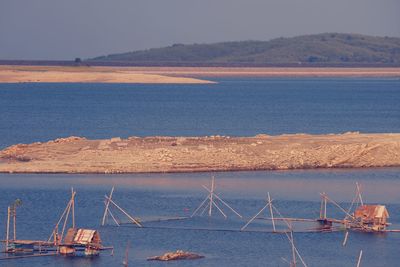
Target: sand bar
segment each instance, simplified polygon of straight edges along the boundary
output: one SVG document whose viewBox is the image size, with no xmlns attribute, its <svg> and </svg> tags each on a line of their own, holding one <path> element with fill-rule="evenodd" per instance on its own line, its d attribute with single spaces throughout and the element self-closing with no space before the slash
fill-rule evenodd
<svg viewBox="0 0 400 267">
<path fill-rule="evenodd" d="M 52 67 L 30 66 L 0 66 L 0 83 L 83 83 L 127 83 L 150 84 L 204 84 L 213 83 L 213 82 L 196 78 L 169 76 L 161 74 L 157 74 L 143 73 L 139 71 L 135 71 L 122 68 L 87 67 Z"/>
<path fill-rule="evenodd" d="M 212 81 L 208 81 L 207 78 L 230 77 L 256 77 L 275 78 L 279 77 L 318 78 L 352 77 L 367 78 L 391 78 L 400 79 L 400 68 L 344 68 L 323 67 L 319 68 L 303 67 L 292 67 L 288 68 L 280 67 L 260 67 L 256 68 L 232 67 L 102 67 L 98 66 L 94 67 L 82 66 L 70 67 L 72 66 L 16 66 L 0 65 L 0 83 L 41 82 L 49 82 L 53 83 L 64 82 L 99 83 L 155 83 L 198 84 L 214 83 Z"/>
<path fill-rule="evenodd" d="M 80 137 L 63 138 L 44 143 L 22 144 L 15 145 L 0 151 L 0 172 L 15 173 L 118 173 L 175 172 L 227 171 L 238 170 L 277 170 L 323 168 L 355 168 L 400 166 L 400 134 L 370 134 L 346 133 L 344 134 L 314 135 L 301 134 L 273 136 L 265 135 L 258 135 L 254 137 L 239 137 L 219 136 L 197 137 L 131 137 L 126 139 L 116 138 L 101 140 L 90 140 Z"/>
</svg>

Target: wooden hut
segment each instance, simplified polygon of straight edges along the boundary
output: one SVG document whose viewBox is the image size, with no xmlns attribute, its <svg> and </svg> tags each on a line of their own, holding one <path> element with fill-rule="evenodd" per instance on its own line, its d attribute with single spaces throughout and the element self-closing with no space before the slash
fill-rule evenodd
<svg viewBox="0 0 400 267">
<path fill-rule="evenodd" d="M 361 205 L 355 210 L 354 215 L 354 216 L 359 222 L 375 231 L 378 231 L 385 230 L 388 223 L 389 214 L 385 206 L 383 205 Z"/>
<path fill-rule="evenodd" d="M 85 255 L 98 255 L 102 247 L 101 244 L 101 240 L 99 232 L 95 230 L 87 229 L 83 229 L 69 228 L 63 242 L 60 246 L 60 253 L 66 255 L 75 253 L 77 248 L 84 248 Z"/>
</svg>

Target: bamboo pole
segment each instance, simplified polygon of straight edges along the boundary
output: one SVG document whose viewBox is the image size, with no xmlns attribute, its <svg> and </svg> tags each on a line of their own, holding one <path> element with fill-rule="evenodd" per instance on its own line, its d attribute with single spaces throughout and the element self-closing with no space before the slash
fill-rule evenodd
<svg viewBox="0 0 400 267">
<path fill-rule="evenodd" d="M 275 223 L 273 214 L 272 205 L 271 206 L 272 201 L 270 197 L 270 193 L 268 191 L 268 198 L 269 208 L 271 216 L 273 228 L 273 231 L 276 232 Z"/>
<path fill-rule="evenodd" d="M 288 239 L 291 244 L 292 248 L 292 256 L 294 260 L 293 263 L 294 265 L 291 266 L 296 266 L 296 255 L 298 256 L 300 260 L 304 267 L 307 267 L 307 265 L 297 249 L 294 243 L 293 232 L 292 230 L 291 232 L 291 236 L 287 235 L 289 234 L 285 232 L 286 235 Z"/>
<path fill-rule="evenodd" d="M 114 221 L 117 225 L 118 226 L 120 226 L 119 222 L 118 222 L 111 211 L 110 209 L 109 211 L 108 211 L 110 215 Z"/>
<path fill-rule="evenodd" d="M 293 239 L 293 231 L 291 231 L 290 234 L 290 239 L 289 239 L 291 244 L 292 252 L 292 261 L 293 267 L 297 266 L 296 265 L 296 254 L 295 247 Z"/>
<path fill-rule="evenodd" d="M 223 204 L 227 207 L 234 213 L 238 216 L 238 217 L 243 218 L 242 215 L 241 215 L 231 207 L 231 206 L 218 196 L 219 195 L 215 193 L 213 194 L 215 198 L 219 200 Z M 211 192 L 211 190 L 207 188 L 207 187 L 203 185 L 203 189 L 204 188 L 209 192 Z"/>
<path fill-rule="evenodd" d="M 209 212 L 209 216 L 213 215 L 212 214 L 212 209 L 213 199 L 215 182 L 215 178 L 216 177 L 212 176 L 211 187 L 210 197 Z"/>
<path fill-rule="evenodd" d="M 67 205 L 58 221 L 55 226 L 51 235 L 48 240 L 49 243 L 52 237 L 56 238 L 56 235 L 58 235 L 58 229 L 59 225 L 64 217 L 65 214 L 68 208 L 68 205 Z"/>
<path fill-rule="evenodd" d="M 291 221 L 308 222 L 318 222 L 318 219 L 314 219 L 300 218 L 284 218 L 274 217 L 273 219 L 276 221 L 286 221 L 284 220 Z M 272 218 L 264 217 L 260 217 L 257 219 L 268 220 L 272 220 Z"/>
<path fill-rule="evenodd" d="M 110 201 L 107 201 L 105 207 L 105 209 L 102 220 L 102 224 L 100 225 L 104 226 L 105 224 L 105 222 L 107 214 L 109 207 L 109 205 Z M 110 193 L 110 199 L 111 199 L 113 194 L 114 188 L 114 186 L 113 186 Z"/>
<path fill-rule="evenodd" d="M 206 202 L 209 198 L 209 194 L 204 200 L 193 213 L 190 217 L 193 217 L 197 212 Z"/>
<path fill-rule="evenodd" d="M 360 186 L 358 182 L 356 182 L 356 185 L 359 197 L 360 203 L 362 205 L 364 205 L 362 197 L 361 190 Z"/>
<path fill-rule="evenodd" d="M 13 206 L 13 240 L 16 240 L 16 203 L 14 203 Z"/>
<path fill-rule="evenodd" d="M 272 207 L 278 214 L 281 218 L 284 218 L 277 208 L 271 203 L 270 205 L 272 206 Z M 291 232 L 292 230 L 292 226 L 290 222 L 286 220 L 284 220 L 285 223 L 288 227 Z"/>
<path fill-rule="evenodd" d="M 118 209 L 123 213 L 133 222 L 140 227 L 142 227 L 142 225 L 136 220 L 132 217 L 119 206 L 111 199 L 106 195 L 105 194 L 106 199 L 107 199 Z"/>
<path fill-rule="evenodd" d="M 5 250 L 6 252 L 8 251 L 9 241 L 9 232 L 10 216 L 10 206 L 8 206 L 7 211 L 7 220 L 6 235 L 6 246 Z"/>
<path fill-rule="evenodd" d="M 205 212 L 209 207 L 208 204 L 209 206 L 208 202 L 205 206 L 204 204 L 204 207 L 200 214 L 200 216 L 204 216 L 203 215 Z"/>
<path fill-rule="evenodd" d="M 359 259 L 358 257 L 357 267 L 360 267 L 361 265 L 362 254 L 363 254 L 362 250 L 360 250 Z"/>
<path fill-rule="evenodd" d="M 342 246 L 345 246 L 347 243 L 349 233 L 350 232 L 346 231 L 343 243 L 342 242 Z"/>
<path fill-rule="evenodd" d="M 321 197 L 320 212 L 320 218 L 323 218 L 323 207 L 324 203 L 323 205 L 324 202 L 322 197 Z"/>
<path fill-rule="evenodd" d="M 74 196 L 72 199 L 72 228 L 75 229 L 75 205 Z M 74 191 L 72 186 L 71 189 L 71 194 L 74 195 Z"/>
<path fill-rule="evenodd" d="M 350 217 L 350 218 L 355 219 L 353 215 L 350 214 L 336 202 L 333 200 L 329 198 L 325 195 L 324 196 L 325 198 L 337 207 L 343 212 Z"/>
<path fill-rule="evenodd" d="M 71 207 L 71 199 L 70 202 L 68 204 L 68 211 L 67 211 L 63 225 L 60 239 L 61 241 L 61 243 L 64 235 L 64 233 L 66 226 L 70 211 Z"/>
<path fill-rule="evenodd" d="M 270 203 L 269 201 L 261 210 L 246 223 L 241 229 L 242 232 L 251 222 L 255 220 L 258 216 L 259 215 L 267 208 Z"/>
<path fill-rule="evenodd" d="M 215 202 L 212 202 L 212 203 L 225 218 L 226 220 L 227 216 L 218 206 Z"/>
</svg>

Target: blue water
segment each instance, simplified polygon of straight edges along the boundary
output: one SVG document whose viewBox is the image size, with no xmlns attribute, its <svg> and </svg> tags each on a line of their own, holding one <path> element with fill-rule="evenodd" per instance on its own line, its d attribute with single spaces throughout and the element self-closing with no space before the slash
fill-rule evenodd
<svg viewBox="0 0 400 267">
<path fill-rule="evenodd" d="M 216 174 L 217 193 L 245 218 L 240 219 L 224 207 L 228 219 L 218 216 L 215 208 L 213 218 L 197 217 L 183 221 L 151 222 L 156 218 L 164 218 L 190 215 L 206 196 L 206 192 L 200 185 L 209 185 L 211 173 L 173 174 L 97 175 L 44 175 L 0 174 L 0 229 L 5 229 L 6 206 L 19 197 L 23 203 L 18 209 L 17 238 L 47 239 L 53 227 L 69 199 L 71 185 L 77 191 L 76 202 L 76 222 L 79 227 L 99 229 L 104 245 L 114 245 L 114 256 L 110 256 L 110 252 L 103 252 L 100 257 L 93 259 L 83 258 L 49 257 L 0 261 L 1 266 L 15 267 L 36 266 L 121 266 L 127 242 L 131 242 L 129 262 L 133 266 L 288 266 L 281 258 L 290 258 L 290 246 L 284 234 L 269 233 L 272 229 L 270 222 L 258 221 L 250 225 L 247 232 L 237 231 L 264 206 L 267 192 L 271 192 L 274 204 L 284 217 L 316 218 L 320 212 L 319 193 L 324 191 L 346 208 L 354 195 L 355 181 L 361 182 L 365 202 L 386 204 L 390 214 L 391 229 L 400 229 L 400 171 L 398 167 L 366 170 L 321 170 L 262 172 L 225 172 Z M 370 234 L 350 232 L 347 245 L 343 247 L 344 232 L 322 233 L 308 233 L 301 230 L 313 228 L 315 224 L 304 225 L 297 223 L 294 227 L 296 244 L 308 266 L 355 266 L 359 251 L 363 249 L 362 267 L 398 266 L 398 249 L 400 245 L 400 233 Z M 127 225 L 119 227 L 113 225 L 99 226 L 104 208 L 102 197 L 115 185 L 114 200 L 134 216 L 140 218 L 146 228 L 141 229 Z M 166 264 L 155 262 L 147 262 L 145 258 L 178 249 L 189 250 L 205 255 L 204 259 L 193 261 L 184 261 Z M 332 205 L 328 205 L 328 217 L 343 218 L 343 214 Z M 123 221 L 128 221 L 113 209 L 114 214 Z M 284 225 L 279 224 L 277 229 L 285 229 Z M 262 216 L 269 217 L 268 209 Z M 205 229 L 232 231 L 210 231 Z M 5 236 L 0 231 L 0 239 Z"/>
<path fill-rule="evenodd" d="M 350 131 L 371 132 L 400 132 L 400 80 L 391 79 L 224 79 L 217 84 L 201 85 L 140 85 L 118 84 L 0 84 L 0 149 L 15 143 L 29 143 L 74 135 L 92 138 L 100 138 L 159 135 L 183 136 L 214 135 L 250 136 L 262 133 L 272 134 L 293 133 L 338 133 Z"/>
<path fill-rule="evenodd" d="M 77 190 L 76 207 L 76 220 L 79 227 L 99 229 L 105 245 L 114 245 L 114 257 L 107 252 L 94 259 L 86 258 L 49 257 L 0 261 L 0 266 L 14 267 L 18 266 L 121 266 L 127 241 L 131 241 L 130 266 L 289 266 L 281 258 L 290 258 L 290 246 L 284 235 L 269 233 L 271 225 L 262 221 L 253 223 L 247 232 L 238 232 L 245 222 L 265 205 L 266 192 L 271 192 L 275 204 L 284 216 L 314 218 L 319 214 L 319 192 L 324 192 L 347 207 L 353 196 L 355 182 L 361 182 L 365 202 L 387 204 L 393 229 L 400 229 L 400 168 L 377 168 L 377 169 L 309 170 L 262 172 L 225 172 L 217 174 L 217 190 L 225 200 L 245 217 L 241 220 L 227 210 L 228 218 L 216 217 L 164 222 L 150 222 L 153 218 L 190 215 L 205 197 L 205 192 L 200 185 L 209 183 L 210 173 L 111 175 L 40 175 L 0 174 L 0 229 L 5 229 L 6 207 L 18 197 L 24 203 L 18 210 L 17 237 L 29 239 L 47 239 L 68 200 L 71 185 Z M 107 84 L 0 84 L 0 149 L 16 143 L 30 143 L 74 135 L 96 138 L 160 135 L 184 136 L 199 135 L 218 135 L 250 136 L 262 133 L 272 134 L 293 133 L 338 133 L 350 131 L 371 132 L 400 132 L 400 80 L 392 79 L 220 79 L 218 84 L 202 85 L 143 85 Z M 400 234 L 392 233 L 383 235 L 355 233 L 351 232 L 346 247 L 342 247 L 344 232 L 324 233 L 308 233 L 303 231 L 315 226 L 295 224 L 295 241 L 301 254 L 309 266 L 355 266 L 359 251 L 363 249 L 364 255 L 361 267 L 398 266 L 399 258 Z M 128 211 L 141 219 L 148 228 L 140 229 L 130 226 L 99 226 L 103 210 L 103 195 L 116 185 L 115 200 Z M 207 256 L 202 260 L 170 263 L 147 262 L 145 258 L 178 249 L 189 250 Z M 344 215 L 330 206 L 328 216 L 340 218 Z M 207 231 L 203 229 L 226 230 L 232 231 Z M 0 239 L 5 237 L 0 230 Z"/>
</svg>

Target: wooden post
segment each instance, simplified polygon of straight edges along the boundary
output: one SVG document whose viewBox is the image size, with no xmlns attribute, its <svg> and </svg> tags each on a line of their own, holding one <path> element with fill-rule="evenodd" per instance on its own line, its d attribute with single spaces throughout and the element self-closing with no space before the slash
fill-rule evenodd
<svg viewBox="0 0 400 267">
<path fill-rule="evenodd" d="M 242 215 L 241 215 L 236 211 L 228 204 L 215 193 L 214 192 L 213 197 L 218 200 L 224 205 L 228 208 L 239 217 L 242 218 Z M 211 195 L 211 190 L 207 188 L 207 187 L 203 185 L 203 189 L 204 187 L 209 193 L 210 191 L 210 195 L 208 197 L 209 200 Z M 215 201 L 214 202 L 215 204 Z"/>
<path fill-rule="evenodd" d="M 320 217 L 322 220 L 323 216 L 323 198 L 321 197 L 320 213 Z"/>
<path fill-rule="evenodd" d="M 55 226 L 53 231 L 48 240 L 49 243 L 53 236 L 54 240 L 58 240 L 59 234 L 58 235 L 59 226 L 65 215 L 64 227 L 62 228 L 65 229 L 66 222 L 71 208 L 71 202 L 74 201 L 74 196 L 75 198 L 76 192 L 74 191 L 72 191 L 72 196 L 65 208 L 63 212 Z M 63 233 L 61 235 L 61 239 L 59 240 L 62 240 Z M 68 215 L 67 213 L 68 211 Z M 64 230 L 63 231 L 64 233 Z"/>
<path fill-rule="evenodd" d="M 9 232 L 10 216 L 10 206 L 8 206 L 7 211 L 7 220 L 6 235 L 6 247 L 5 251 L 7 252 L 8 251 L 9 241 Z"/>
<path fill-rule="evenodd" d="M 363 253 L 361 249 L 359 256 L 357 264 L 357 267 L 360 267 L 361 265 L 362 253 Z"/>
<path fill-rule="evenodd" d="M 349 233 L 350 232 L 346 231 L 344 240 L 342 244 L 342 246 L 345 246 L 347 243 L 347 241 Z"/>
<path fill-rule="evenodd" d="M 268 191 L 268 200 L 270 213 L 272 221 L 273 228 L 273 232 L 276 232 L 275 223 L 273 213 L 272 206 L 272 202 L 270 197 L 270 193 Z"/>
<path fill-rule="evenodd" d="M 296 254 L 294 242 L 293 235 L 293 230 L 291 230 L 290 235 L 290 241 L 292 248 L 292 266 L 295 267 L 296 267 Z"/>
<path fill-rule="evenodd" d="M 210 199 L 209 210 L 209 216 L 213 215 L 212 214 L 213 197 L 214 194 L 215 178 L 216 177 L 212 176 L 211 187 Z"/>
<path fill-rule="evenodd" d="M 110 200 L 107 199 L 106 202 L 105 209 L 102 220 L 102 224 L 100 225 L 104 226 L 105 224 L 105 222 L 108 212 L 110 201 L 112 198 L 113 193 L 114 189 L 114 185 L 111 190 L 109 198 Z"/>
<path fill-rule="evenodd" d="M 359 200 L 361 205 L 364 205 L 363 202 L 361 191 L 360 186 L 358 182 L 356 182 L 356 184 Z"/>
<path fill-rule="evenodd" d="M 73 187 L 71 187 L 72 201 L 72 228 L 75 229 L 75 216 L 74 201 L 74 197 L 75 193 L 73 189 Z"/>
<path fill-rule="evenodd" d="M 65 218 L 63 225 L 63 226 L 60 239 L 62 241 L 64 234 L 64 233 L 68 219 L 72 203 L 71 205 L 71 201 L 72 201 L 71 199 L 68 205 L 68 208 Z"/>
<path fill-rule="evenodd" d="M 109 203 L 111 203 L 119 210 L 124 214 L 134 223 L 138 226 L 141 227 L 143 227 L 137 220 L 132 217 L 125 211 L 112 200 L 106 195 L 105 198 L 111 202 Z"/>
<path fill-rule="evenodd" d="M 16 204 L 13 204 L 13 240 L 16 240 Z"/>
<path fill-rule="evenodd" d="M 196 207 L 196 209 L 190 217 L 193 217 L 200 209 L 206 202 L 208 199 L 209 201 L 209 195 L 207 195 L 207 196 L 204 200 L 198 207 L 197 209 Z M 207 208 L 207 205 L 206 206 Z"/>
</svg>

